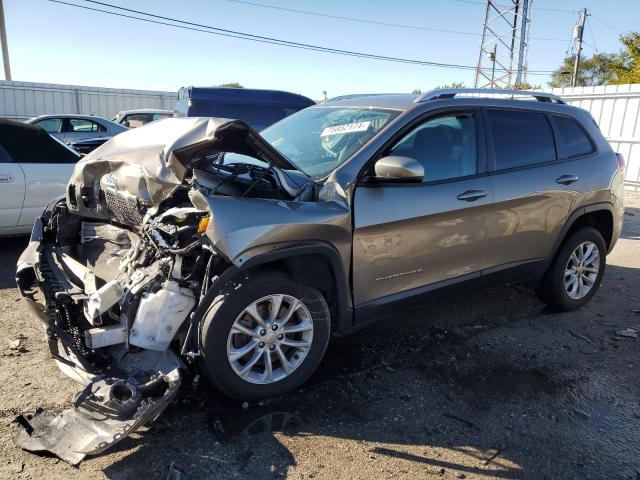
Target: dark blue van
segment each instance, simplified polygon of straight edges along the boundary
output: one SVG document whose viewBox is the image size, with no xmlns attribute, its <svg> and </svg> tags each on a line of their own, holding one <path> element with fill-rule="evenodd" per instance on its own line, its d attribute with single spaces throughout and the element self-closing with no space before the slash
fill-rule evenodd
<svg viewBox="0 0 640 480">
<path fill-rule="evenodd" d="M 312 99 L 296 94 L 282 91 L 235 88 L 222 88 L 184 87 L 179 90 L 175 116 L 200 117 L 214 117 L 244 120 L 252 126 L 255 130 L 259 131 L 285 117 L 316 103 Z"/>
</svg>

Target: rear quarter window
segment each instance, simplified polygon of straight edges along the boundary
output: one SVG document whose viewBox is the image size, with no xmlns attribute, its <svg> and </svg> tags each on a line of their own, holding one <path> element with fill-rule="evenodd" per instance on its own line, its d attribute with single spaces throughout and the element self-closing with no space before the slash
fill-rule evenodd
<svg viewBox="0 0 640 480">
<path fill-rule="evenodd" d="M 493 144 L 496 170 L 500 170 L 526 166 L 557 160 L 555 145 L 552 128 L 545 114 L 533 112 L 502 110 L 488 110 L 487 113 Z"/>
<path fill-rule="evenodd" d="M 582 126 L 575 120 L 571 118 L 562 116 L 554 116 L 553 119 L 556 125 L 560 138 L 558 139 L 562 146 L 560 150 L 560 157 L 564 159 L 586 155 L 593 152 L 594 148 L 592 143 Z"/>
</svg>

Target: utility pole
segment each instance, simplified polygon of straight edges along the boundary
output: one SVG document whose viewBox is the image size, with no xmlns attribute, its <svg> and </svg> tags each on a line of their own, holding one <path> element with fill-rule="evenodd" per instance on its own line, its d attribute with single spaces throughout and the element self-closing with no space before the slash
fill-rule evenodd
<svg viewBox="0 0 640 480">
<path fill-rule="evenodd" d="M 576 86 L 578 78 L 581 56 L 582 45 L 584 28 L 586 20 L 587 14 L 587 9 L 585 8 L 580 12 L 580 17 L 577 23 L 574 28 L 573 38 L 576 43 L 576 55 L 573 72 L 571 84 L 572 88 Z"/>
<path fill-rule="evenodd" d="M 531 20 L 531 7 L 533 0 L 490 0 L 486 0 L 480 48 L 474 82 L 476 88 L 485 88 L 489 86 L 496 88 L 512 88 L 526 81 L 528 41 L 528 37 Z"/>
<path fill-rule="evenodd" d="M 2 0 L 0 0 L 0 41 L 2 44 L 2 52 L 4 67 L 5 79 L 10 81 L 12 79 L 11 77 L 9 55 L 8 51 L 7 38 L 5 24 L 4 9 Z"/>
</svg>

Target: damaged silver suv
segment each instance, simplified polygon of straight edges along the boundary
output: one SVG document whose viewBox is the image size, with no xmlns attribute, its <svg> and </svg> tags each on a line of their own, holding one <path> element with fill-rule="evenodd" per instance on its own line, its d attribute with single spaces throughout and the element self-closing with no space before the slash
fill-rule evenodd
<svg viewBox="0 0 640 480">
<path fill-rule="evenodd" d="M 22 294 L 43 322 L 52 356 L 64 372 L 86 385 L 74 408 L 53 419 L 43 415 L 32 418 L 20 443 L 28 449 L 49 449 L 71 462 L 104 449 L 159 414 L 176 392 L 186 369 L 201 369 L 219 391 L 240 399 L 254 400 L 281 395 L 301 385 L 319 365 L 331 335 L 352 331 L 373 320 L 437 298 L 507 283 L 535 281 L 541 299 L 558 310 L 576 309 L 595 294 L 605 269 L 605 257 L 619 237 L 622 215 L 623 161 L 608 144 L 587 112 L 567 105 L 554 95 L 537 92 L 439 90 L 422 95 L 353 96 L 320 104 L 294 114 L 258 134 L 242 121 L 201 118 L 166 119 L 116 136 L 77 164 L 64 198 L 51 204 L 35 223 L 31 241 L 18 263 L 17 282 Z M 67 435 L 62 443 L 52 424 Z"/>
</svg>

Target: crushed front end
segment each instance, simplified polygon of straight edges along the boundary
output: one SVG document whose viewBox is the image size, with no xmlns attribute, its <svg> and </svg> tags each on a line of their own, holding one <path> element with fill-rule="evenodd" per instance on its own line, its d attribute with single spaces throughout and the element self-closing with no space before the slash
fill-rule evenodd
<svg viewBox="0 0 640 480">
<path fill-rule="evenodd" d="M 244 122 L 201 118 L 167 119 L 116 136 L 78 162 L 67 187 L 66 198 L 52 202 L 35 224 L 30 242 L 18 263 L 16 278 L 20 292 L 42 323 L 52 357 L 64 373 L 86 386 L 77 396 L 74 407 L 56 416 L 38 415 L 18 419 L 23 428 L 16 443 L 29 451 L 49 451 L 74 465 L 87 455 L 99 453 L 158 416 L 179 390 L 182 372 L 202 354 L 197 319 L 209 306 L 202 300 L 214 296 L 223 282 L 240 271 L 250 254 L 304 240 L 314 241 L 328 231 L 327 236 L 348 235 L 349 210 L 334 200 L 318 202 L 314 182 L 301 173 Z M 245 162 L 244 155 L 259 159 L 260 165 Z"/>
<path fill-rule="evenodd" d="M 62 371 L 86 387 L 78 395 L 73 408 L 53 418 L 42 414 L 20 420 L 24 428 L 17 441 L 20 446 L 31 451 L 48 450 L 75 465 L 86 455 L 98 453 L 125 437 L 128 433 L 158 416 L 171 400 L 179 388 L 183 362 L 177 352 L 190 350 L 188 320 L 202 286 L 191 278 L 202 278 L 202 272 L 211 259 L 210 253 L 202 248 L 197 230 L 204 213 L 192 208 L 175 208 L 136 231 L 116 224 L 85 220 L 69 212 L 65 200 L 52 204 L 35 224 L 29 246 L 20 258 L 17 273 L 17 283 L 22 294 L 42 321 L 51 354 Z M 189 243 L 182 248 L 176 242 L 189 237 Z"/>
<path fill-rule="evenodd" d="M 190 119 L 173 125 L 142 129 L 121 135 L 78 162 L 68 185 L 66 198 L 53 201 L 35 222 L 30 242 L 18 262 L 16 280 L 21 294 L 42 323 L 52 357 L 63 373 L 86 386 L 76 397 L 74 406 L 56 416 L 40 414 L 19 417 L 18 422 L 23 428 L 17 439 L 18 445 L 30 451 L 49 451 L 72 464 L 77 464 L 87 455 L 101 452 L 161 414 L 178 390 L 186 364 L 192 361 L 198 348 L 191 322 L 194 309 L 210 283 L 202 280 L 211 278 L 224 261 L 214 253 L 205 231 L 210 212 L 195 208 L 188 197 L 189 185 L 182 182 L 190 172 L 177 162 L 174 151 L 177 147 L 206 139 L 219 124 L 203 119 Z"/>
</svg>

